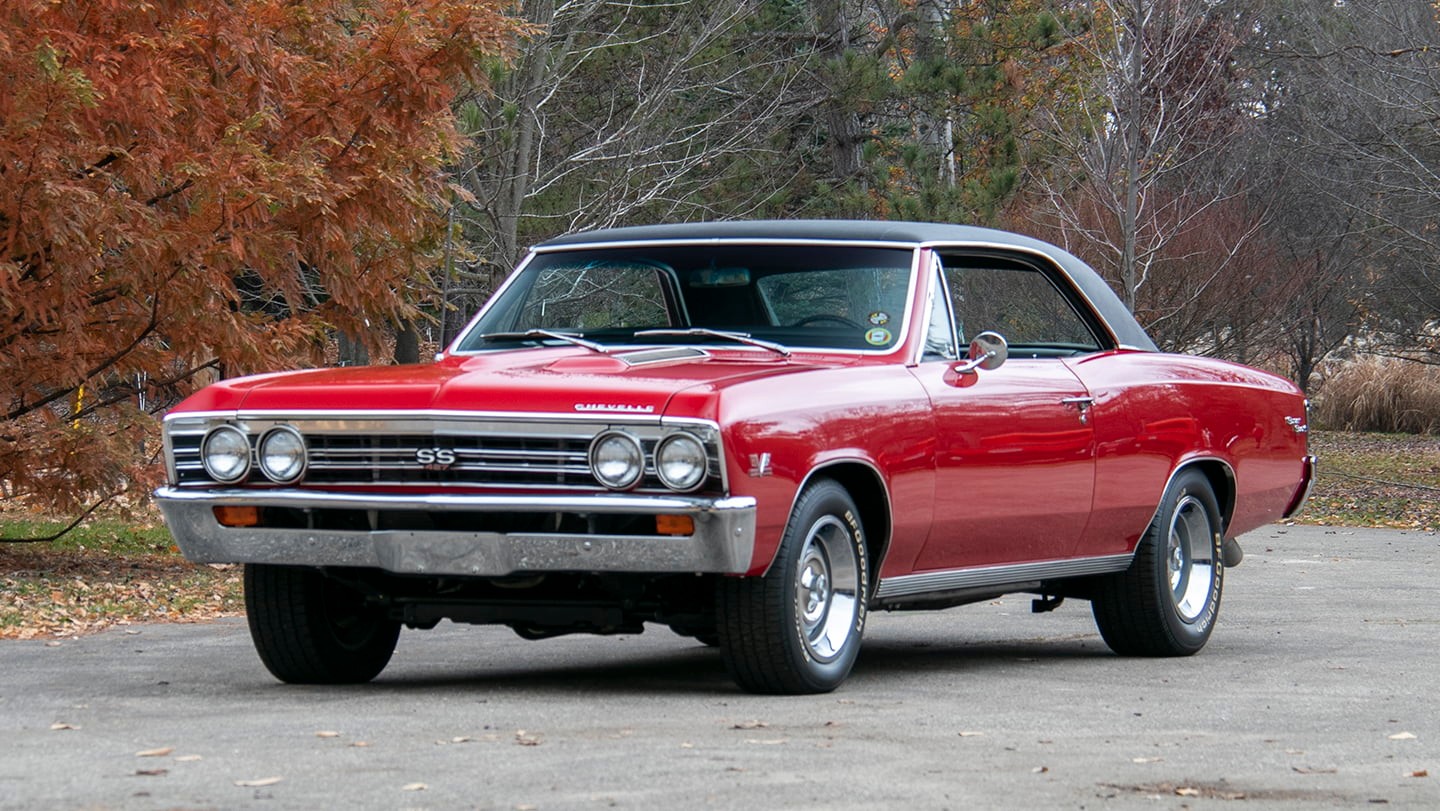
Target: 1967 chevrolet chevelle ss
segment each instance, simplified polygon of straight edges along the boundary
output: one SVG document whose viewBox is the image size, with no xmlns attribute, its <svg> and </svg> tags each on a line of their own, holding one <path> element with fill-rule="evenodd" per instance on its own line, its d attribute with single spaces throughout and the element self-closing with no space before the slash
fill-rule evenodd
<svg viewBox="0 0 1440 811">
<path fill-rule="evenodd" d="M 652 226 L 583 233 L 540 244 L 433 365 L 301 371 L 224 380 L 191 396 L 165 418 L 168 483 L 156 495 L 184 555 L 198 562 L 242 562 L 250 630 L 262 661 L 281 681 L 308 683 L 364 682 L 386 667 L 401 627 L 429 628 L 441 621 L 502 624 L 533 640 L 572 632 L 635 633 L 653 621 L 717 647 L 732 678 L 751 692 L 806 693 L 834 690 L 853 668 L 870 609 L 939 609 L 1015 592 L 1036 594 L 1036 612 L 1070 598 L 1089 600 L 1102 638 L 1120 655 L 1184 656 L 1202 649 L 1215 626 L 1226 570 L 1242 559 L 1233 537 L 1298 510 L 1312 480 L 1304 398 L 1286 380 L 1230 362 L 1160 353 L 1105 283 L 1078 259 L 1044 242 L 994 230 L 935 224 L 813 221 Z"/>
</svg>

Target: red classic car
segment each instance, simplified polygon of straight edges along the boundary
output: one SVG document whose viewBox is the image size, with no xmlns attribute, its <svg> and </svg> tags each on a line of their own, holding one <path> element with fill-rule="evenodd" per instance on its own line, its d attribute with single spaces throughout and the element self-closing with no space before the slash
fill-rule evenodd
<svg viewBox="0 0 1440 811">
<path fill-rule="evenodd" d="M 1214 628 L 1226 570 L 1242 559 L 1234 536 L 1297 511 L 1312 479 L 1304 397 L 1287 380 L 1230 362 L 1160 353 L 1100 277 L 1076 258 L 1044 242 L 994 230 L 938 224 L 804 221 L 721 223 L 624 228 L 573 235 L 538 245 L 458 338 L 430 365 L 312 370 L 225 380 L 192 395 L 164 420 L 168 483 L 156 496 L 184 555 L 198 562 L 243 562 L 248 622 L 261 659 L 279 680 L 307 683 L 366 682 L 387 665 L 401 627 L 431 628 L 441 620 L 507 625 L 528 639 L 571 633 L 638 633 L 650 621 L 716 646 L 733 679 L 751 692 L 804 693 L 834 690 L 854 664 L 869 610 L 944 608 L 1015 592 L 1034 593 L 1037 612 L 1070 598 L 1089 600 L 1102 638 L 1120 655 L 1173 656 L 1198 652 Z"/>
</svg>

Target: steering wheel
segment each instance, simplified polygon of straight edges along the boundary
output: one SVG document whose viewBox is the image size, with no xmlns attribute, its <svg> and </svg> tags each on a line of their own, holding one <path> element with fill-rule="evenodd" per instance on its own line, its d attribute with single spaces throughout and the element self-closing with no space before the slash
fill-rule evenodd
<svg viewBox="0 0 1440 811">
<path fill-rule="evenodd" d="M 799 327 L 824 321 L 828 321 L 837 322 L 845 326 L 856 329 L 863 329 L 862 325 L 842 316 L 831 314 L 815 314 L 800 319 L 792 324 L 793 327 Z"/>
</svg>

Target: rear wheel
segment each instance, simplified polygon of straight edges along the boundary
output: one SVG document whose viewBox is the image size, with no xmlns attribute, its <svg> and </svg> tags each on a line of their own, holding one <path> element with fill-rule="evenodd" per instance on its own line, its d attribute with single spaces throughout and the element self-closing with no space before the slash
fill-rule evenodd
<svg viewBox="0 0 1440 811">
<path fill-rule="evenodd" d="M 1141 656 L 1181 656 L 1194 654 L 1206 645 L 1217 618 L 1223 587 L 1223 526 L 1214 492 L 1204 474 L 1194 468 L 1180 473 L 1167 489 L 1153 522 L 1141 540 L 1130 568 L 1105 578 L 1092 602 L 1092 611 L 1101 634 L 1108 646 L 1118 654 Z"/>
<path fill-rule="evenodd" d="M 401 624 L 366 604 L 362 593 L 311 568 L 249 564 L 245 565 L 244 588 L 248 620 L 253 642 L 264 664 L 275 677 L 289 683 L 316 684 L 364 683 L 372 679 L 385 668 L 395 648 Z"/>
<path fill-rule="evenodd" d="M 833 690 L 847 677 L 858 654 L 865 624 L 869 574 L 863 529 L 854 501 L 839 483 L 822 479 L 807 487 L 797 501 L 771 568 L 763 577 L 725 578 L 717 591 L 717 626 L 720 648 L 728 670 L 742 688 L 757 693 L 788 694 L 822 693 Z"/>
</svg>

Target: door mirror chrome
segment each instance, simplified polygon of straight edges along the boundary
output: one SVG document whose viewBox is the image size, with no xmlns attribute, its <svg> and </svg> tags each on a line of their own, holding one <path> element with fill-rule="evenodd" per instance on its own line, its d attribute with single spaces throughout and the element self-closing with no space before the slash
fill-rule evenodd
<svg viewBox="0 0 1440 811">
<path fill-rule="evenodd" d="M 1008 345 L 1004 337 L 994 331 L 984 331 L 975 336 L 969 346 L 969 359 L 954 366 L 953 371 L 958 374 L 972 374 L 978 369 L 990 371 L 998 368 L 1004 364 L 1008 357 Z"/>
</svg>

